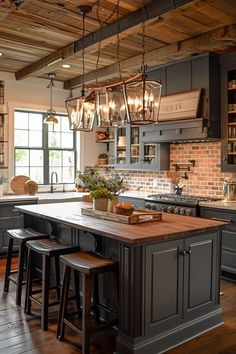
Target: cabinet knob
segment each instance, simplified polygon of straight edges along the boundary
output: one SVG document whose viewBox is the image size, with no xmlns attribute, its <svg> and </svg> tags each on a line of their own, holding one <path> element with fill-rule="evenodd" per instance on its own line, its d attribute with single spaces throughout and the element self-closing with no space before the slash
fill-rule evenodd
<svg viewBox="0 0 236 354">
<path fill-rule="evenodd" d="M 192 249 L 188 249 L 186 252 L 186 254 L 190 256 L 192 251 L 190 250 Z"/>
<path fill-rule="evenodd" d="M 183 256 L 187 255 L 186 254 L 186 250 L 182 250 L 184 251 L 180 251 L 180 255 Z"/>
</svg>

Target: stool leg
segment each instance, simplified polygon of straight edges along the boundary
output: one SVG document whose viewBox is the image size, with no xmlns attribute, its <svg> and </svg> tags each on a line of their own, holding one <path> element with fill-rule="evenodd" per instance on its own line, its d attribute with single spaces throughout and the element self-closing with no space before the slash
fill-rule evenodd
<svg viewBox="0 0 236 354">
<path fill-rule="evenodd" d="M 44 331 L 48 329 L 48 315 L 49 301 L 49 297 L 50 277 L 50 257 L 48 256 L 43 255 L 43 259 L 42 278 L 42 299 L 41 318 L 41 327 Z"/>
<path fill-rule="evenodd" d="M 93 298 L 94 314 L 95 320 L 98 324 L 100 320 L 100 314 L 99 307 L 97 306 L 99 303 L 99 290 L 98 275 L 96 274 L 94 275 L 93 290 Z"/>
<path fill-rule="evenodd" d="M 18 265 L 17 283 L 16 288 L 16 305 L 21 306 L 22 285 L 23 283 L 24 265 L 24 263 L 26 255 L 26 246 L 25 242 L 21 242 L 20 249 L 19 248 Z"/>
<path fill-rule="evenodd" d="M 57 333 L 57 337 L 60 341 L 64 339 L 64 335 L 65 327 L 64 319 L 66 316 L 67 308 L 67 304 L 69 289 L 70 284 L 71 268 L 67 266 L 65 266 L 65 268 L 63 280 L 62 290 L 60 302 L 59 313 L 58 320 Z"/>
<path fill-rule="evenodd" d="M 30 315 L 31 313 L 31 305 L 32 287 L 32 252 L 29 248 L 28 254 L 27 265 L 26 285 L 25 302 L 25 306 L 24 310 L 25 314 Z"/>
<path fill-rule="evenodd" d="M 12 251 L 13 247 L 13 240 L 10 236 L 8 246 L 7 258 L 6 265 L 5 278 L 4 287 L 4 291 L 7 292 L 9 291 L 9 278 L 11 270 Z"/>
<path fill-rule="evenodd" d="M 80 310 L 80 285 L 78 272 L 75 269 L 74 272 L 74 280 L 75 288 L 76 300 L 77 310 Z"/>
<path fill-rule="evenodd" d="M 82 322 L 82 354 L 89 354 L 89 329 L 90 321 L 91 301 L 91 283 L 92 277 L 89 275 L 85 274 L 84 273 L 82 277 L 83 281 L 83 301 Z"/>
<path fill-rule="evenodd" d="M 56 285 L 57 297 L 59 301 L 60 299 L 60 270 L 59 257 L 55 256 L 55 264 L 56 280 Z"/>
</svg>

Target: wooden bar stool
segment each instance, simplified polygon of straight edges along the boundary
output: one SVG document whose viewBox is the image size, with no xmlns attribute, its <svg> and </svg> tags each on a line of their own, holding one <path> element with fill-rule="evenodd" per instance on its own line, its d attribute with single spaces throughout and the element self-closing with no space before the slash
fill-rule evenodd
<svg viewBox="0 0 236 354">
<path fill-rule="evenodd" d="M 95 311 L 95 323 L 92 324 L 91 311 L 91 297 L 92 281 L 95 280 L 93 287 L 94 289 L 93 300 L 95 307 L 104 308 L 105 311 L 113 312 L 111 310 L 98 303 L 99 297 L 97 279 L 98 274 L 112 271 L 115 272 L 117 282 L 118 284 L 118 263 L 100 256 L 91 252 L 77 252 L 75 253 L 61 256 L 60 259 L 65 265 L 65 269 L 60 304 L 57 333 L 57 337 L 60 341 L 64 339 L 65 324 L 78 333 L 80 333 L 82 338 L 82 354 L 89 354 L 89 340 L 90 334 L 109 328 L 118 323 L 117 317 L 109 322 L 99 323 L 99 315 L 97 311 Z M 77 307 L 77 314 L 82 314 L 81 326 L 79 326 L 69 318 L 71 314 L 67 313 L 68 292 L 69 292 L 71 270 L 73 270 L 80 273 L 82 277 L 83 293 L 83 300 L 82 309 Z M 75 315 L 74 311 L 71 315 Z M 117 290 L 118 292 L 118 285 Z"/>
<path fill-rule="evenodd" d="M 49 235 L 38 232 L 30 228 L 23 229 L 18 229 L 6 230 L 9 237 L 8 249 L 7 253 L 6 266 L 4 287 L 4 291 L 7 292 L 9 291 L 9 285 L 10 281 L 16 284 L 16 304 L 20 306 L 21 305 L 22 285 L 26 282 L 23 281 L 24 271 L 24 267 L 26 266 L 27 258 L 27 251 L 26 242 L 30 240 L 42 239 L 49 238 Z M 11 270 L 13 248 L 14 240 L 20 244 L 18 258 L 18 268 L 14 270 Z M 17 278 L 10 276 L 15 273 L 17 273 Z"/>
<path fill-rule="evenodd" d="M 37 304 L 41 306 L 41 327 L 44 331 L 48 329 L 48 314 L 49 306 L 53 306 L 59 303 L 60 295 L 60 277 L 59 256 L 61 255 L 78 251 L 79 247 L 75 247 L 63 245 L 53 240 L 39 240 L 35 241 L 31 241 L 27 242 L 28 252 L 28 264 L 26 286 L 25 309 L 25 314 L 31 314 L 31 305 L 32 301 L 36 302 Z M 32 290 L 33 283 L 33 271 L 35 268 L 32 261 L 33 255 L 34 253 L 38 254 L 42 256 L 42 289 Z M 50 286 L 50 273 L 51 258 L 54 258 L 55 262 L 55 268 L 56 286 Z M 54 289 L 57 291 L 57 300 L 49 304 L 49 292 Z M 41 300 L 37 299 L 34 295 L 38 294 L 40 293 L 43 295 Z"/>
</svg>

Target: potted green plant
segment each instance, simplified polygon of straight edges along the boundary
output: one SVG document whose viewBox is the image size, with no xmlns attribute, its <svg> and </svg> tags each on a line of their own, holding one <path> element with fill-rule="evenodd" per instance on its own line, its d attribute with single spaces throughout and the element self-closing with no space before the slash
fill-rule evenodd
<svg viewBox="0 0 236 354">
<path fill-rule="evenodd" d="M 117 173 L 112 172 L 108 177 L 106 181 L 106 187 L 112 194 L 113 198 L 108 201 L 108 212 L 115 212 L 115 206 L 117 203 L 119 194 L 125 190 L 124 186 L 123 177 L 123 176 Z"/>
<path fill-rule="evenodd" d="M 79 171 L 77 171 L 76 176 L 76 185 L 79 185 L 89 190 L 91 190 L 95 189 L 97 185 L 104 187 L 106 187 L 106 182 L 105 178 L 100 175 L 97 171 L 87 169 L 83 172 Z"/>
<path fill-rule="evenodd" d="M 113 198 L 113 196 L 111 192 L 105 187 L 98 185 L 92 190 L 91 190 L 89 194 L 90 196 L 93 200 L 93 208 L 94 210 L 107 211 L 108 207 L 108 200 Z"/>
<path fill-rule="evenodd" d="M 3 185 L 6 181 L 7 182 L 8 179 L 2 174 L 0 174 L 0 197 L 3 196 Z"/>
</svg>

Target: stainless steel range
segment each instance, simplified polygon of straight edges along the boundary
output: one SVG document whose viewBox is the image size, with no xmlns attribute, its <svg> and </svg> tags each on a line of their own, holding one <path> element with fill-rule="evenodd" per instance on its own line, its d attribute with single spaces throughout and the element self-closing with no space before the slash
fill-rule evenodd
<svg viewBox="0 0 236 354">
<path fill-rule="evenodd" d="M 155 194 L 153 195 L 149 195 L 145 200 L 145 207 L 152 210 L 163 211 L 165 212 L 191 216 L 200 216 L 200 209 L 199 202 L 204 201 L 214 201 L 219 199 L 213 198 L 203 197 L 188 195 L 166 194 Z"/>
</svg>

